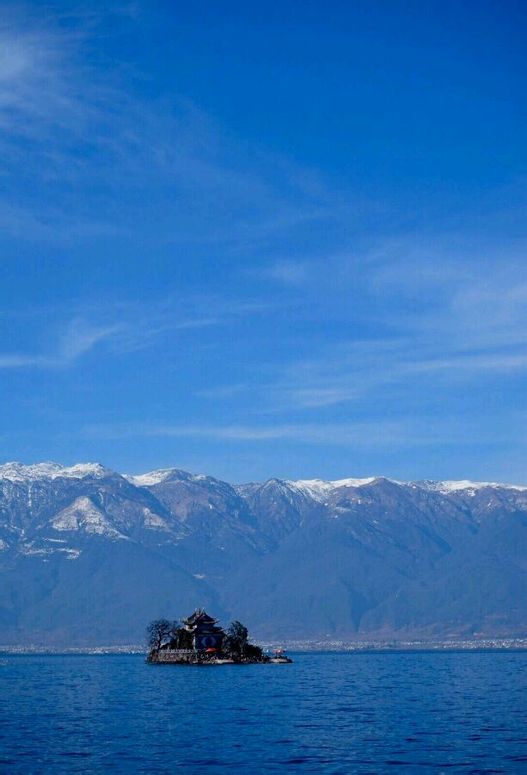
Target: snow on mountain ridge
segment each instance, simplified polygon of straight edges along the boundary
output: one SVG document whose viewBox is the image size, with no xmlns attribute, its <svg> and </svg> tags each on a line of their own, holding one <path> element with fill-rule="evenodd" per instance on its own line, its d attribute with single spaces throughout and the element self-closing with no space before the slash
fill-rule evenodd
<svg viewBox="0 0 527 775">
<path fill-rule="evenodd" d="M 17 462 L 9 462 L 0 466 L 0 480 L 3 479 L 13 482 L 21 482 L 35 480 L 63 478 L 76 478 L 80 479 L 90 476 L 100 478 L 113 472 L 103 466 L 99 463 L 79 463 L 69 467 L 53 462 L 46 462 L 27 465 Z"/>
<path fill-rule="evenodd" d="M 500 488 L 518 491 L 527 491 L 527 486 L 522 485 L 464 480 L 429 480 L 401 481 L 384 477 L 366 477 L 364 478 L 346 478 L 335 480 L 312 479 L 280 480 L 288 487 L 316 499 L 323 498 L 328 492 L 341 487 L 360 488 L 381 479 L 402 486 L 410 486 L 447 495 L 463 491 L 474 491 L 485 488 Z M 28 465 L 15 461 L 0 465 L 0 480 L 7 480 L 13 482 L 28 482 L 32 480 L 39 480 L 63 478 L 72 478 L 81 479 L 91 476 L 99 479 L 115 473 L 99 463 L 79 463 L 69 466 L 47 461 Z M 141 487 L 159 484 L 177 475 L 179 478 L 195 481 L 202 481 L 210 478 L 203 474 L 194 474 L 175 468 L 164 468 L 137 475 L 121 475 L 130 483 Z"/>
<path fill-rule="evenodd" d="M 201 474 L 195 475 L 176 468 L 168 468 L 151 471 L 143 474 L 133 475 L 123 475 L 127 480 L 133 484 L 140 487 L 151 486 L 162 483 L 170 479 L 175 477 L 186 480 L 203 480 L 207 478 L 206 476 Z"/>
<path fill-rule="evenodd" d="M 464 491 L 474 492 L 480 489 L 488 488 L 520 491 L 527 491 L 527 486 L 492 482 L 480 482 L 468 480 L 454 480 L 434 481 L 430 480 L 418 481 L 402 481 L 381 477 L 369 477 L 365 478 L 348 478 L 337 480 L 322 480 L 318 479 L 308 480 L 285 480 L 286 484 L 291 488 L 309 495 L 318 500 L 322 499 L 330 492 L 341 487 L 359 488 L 373 483 L 381 479 L 402 486 L 418 487 L 426 490 L 440 493 L 446 495 Z"/>
<path fill-rule="evenodd" d="M 449 494 L 462 491 L 473 491 L 486 488 L 515 490 L 518 491 L 527 491 L 527 486 L 507 484 L 494 482 L 483 482 L 467 480 L 456 480 L 430 481 L 411 482 L 417 486 L 432 491 L 439 492 L 443 494 Z"/>
<path fill-rule="evenodd" d="M 363 478 L 365 479 L 350 478 L 338 480 L 322 480 L 318 479 L 306 480 L 286 480 L 285 483 L 291 488 L 308 495 L 316 500 L 322 499 L 331 491 L 340 487 L 360 487 L 371 483 L 375 481 L 377 477 Z"/>
<path fill-rule="evenodd" d="M 134 475 L 125 475 L 125 478 L 130 482 L 138 486 L 152 486 L 163 482 L 170 478 L 177 469 L 168 468 L 166 469 L 162 469 L 156 470 L 142 474 Z"/>
</svg>

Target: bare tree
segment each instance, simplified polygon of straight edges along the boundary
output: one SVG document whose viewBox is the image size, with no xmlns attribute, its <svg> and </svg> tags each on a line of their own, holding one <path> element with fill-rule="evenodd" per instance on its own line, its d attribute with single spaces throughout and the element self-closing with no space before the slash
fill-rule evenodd
<svg viewBox="0 0 527 775">
<path fill-rule="evenodd" d="M 159 619 L 151 622 L 147 628 L 148 644 L 151 650 L 158 650 L 166 639 L 170 638 L 173 626 L 167 619 Z"/>
</svg>

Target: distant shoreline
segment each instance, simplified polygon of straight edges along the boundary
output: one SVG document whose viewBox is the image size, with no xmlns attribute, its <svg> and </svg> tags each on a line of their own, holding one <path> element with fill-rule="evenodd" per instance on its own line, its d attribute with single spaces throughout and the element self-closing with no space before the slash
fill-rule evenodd
<svg viewBox="0 0 527 775">
<path fill-rule="evenodd" d="M 277 644 L 294 653 L 376 653 L 439 652 L 527 651 L 527 638 L 488 638 L 479 640 L 393 641 L 358 641 L 354 642 L 344 641 L 275 641 L 264 644 L 264 650 L 275 648 Z M 146 654 L 146 647 L 134 643 L 125 645 L 62 647 L 31 645 L 0 645 L 0 655 L 107 655 Z"/>
</svg>

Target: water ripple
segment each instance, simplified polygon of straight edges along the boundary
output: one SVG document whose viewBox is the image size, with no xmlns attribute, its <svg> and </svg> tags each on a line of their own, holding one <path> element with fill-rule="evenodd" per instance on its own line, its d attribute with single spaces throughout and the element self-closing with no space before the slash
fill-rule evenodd
<svg viewBox="0 0 527 775">
<path fill-rule="evenodd" d="M 181 772 L 219 774 L 235 768 L 242 773 L 279 772 L 370 773 L 395 772 L 527 773 L 527 653 L 479 653 L 296 655 L 294 664 L 271 670 L 263 666 L 221 668 L 205 671 L 177 667 L 159 668 L 147 665 L 138 656 L 2 656 L 0 676 L 0 771 L 8 773 L 47 772 Z"/>
</svg>

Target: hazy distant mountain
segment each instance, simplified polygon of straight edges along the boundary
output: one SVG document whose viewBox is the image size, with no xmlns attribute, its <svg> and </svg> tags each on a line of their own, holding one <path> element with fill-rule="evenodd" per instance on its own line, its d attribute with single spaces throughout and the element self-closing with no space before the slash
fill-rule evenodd
<svg viewBox="0 0 527 775">
<path fill-rule="evenodd" d="M 201 604 L 226 620 L 232 616 L 247 622 L 255 636 L 285 638 L 384 638 L 498 635 L 527 635 L 527 488 L 492 483 L 454 482 L 398 482 L 384 478 L 296 481 L 277 480 L 233 486 L 211 477 L 170 469 L 127 477 L 93 463 L 66 468 L 50 462 L 29 466 L 12 463 L 0 467 L 0 643 L 80 644 L 141 642 L 147 621 L 158 616 L 179 617 Z"/>
</svg>

